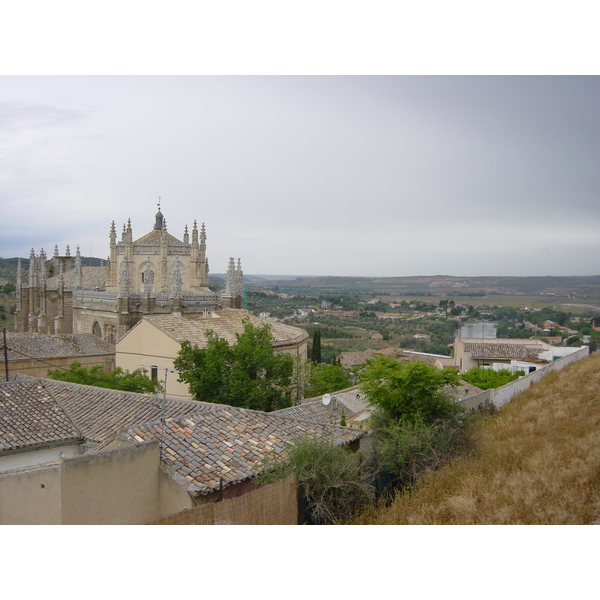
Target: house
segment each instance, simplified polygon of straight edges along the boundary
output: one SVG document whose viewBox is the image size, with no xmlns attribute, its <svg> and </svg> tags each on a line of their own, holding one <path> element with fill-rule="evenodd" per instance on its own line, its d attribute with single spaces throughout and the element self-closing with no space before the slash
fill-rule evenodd
<svg viewBox="0 0 600 600">
<path fill-rule="evenodd" d="M 17 373 L 34 377 L 45 377 L 49 369 L 68 369 L 70 364 L 76 361 L 86 368 L 101 366 L 108 371 L 114 369 L 115 363 L 115 345 L 92 334 L 72 334 L 54 335 L 30 333 L 7 333 L 6 337 L 8 368 L 10 374 Z"/>
<path fill-rule="evenodd" d="M 173 368 L 182 342 L 186 340 L 200 347 L 205 347 L 207 340 L 206 335 L 207 331 L 214 331 L 218 337 L 226 339 L 231 346 L 237 342 L 236 334 L 243 333 L 245 319 L 257 327 L 269 323 L 274 340 L 274 351 L 289 353 L 300 360 L 306 360 L 308 333 L 304 330 L 278 322 L 257 318 L 245 310 L 227 309 L 222 311 L 215 311 L 205 318 L 191 319 L 172 314 L 146 316 L 119 340 L 116 346 L 116 366 L 131 371 L 143 366 L 148 368 L 150 376 L 157 377 L 158 373 L 152 366 L 161 370 Z M 175 377 L 167 377 L 167 392 L 171 397 L 190 398 L 187 384 L 178 381 Z"/>
<path fill-rule="evenodd" d="M 497 339 L 455 338 L 454 345 L 454 365 L 462 373 L 476 366 L 490 367 L 494 364 L 510 366 L 511 361 L 537 361 L 539 353 L 550 348 L 548 344 L 536 339 Z"/>
<path fill-rule="evenodd" d="M 505 368 L 523 370 L 530 372 L 537 370 L 551 363 L 561 357 L 576 352 L 579 348 L 557 347 L 537 339 L 489 339 L 484 341 L 480 339 L 456 338 L 454 344 L 454 365 L 463 373 L 474 367 L 478 366 L 499 369 Z"/>
<path fill-rule="evenodd" d="M 209 502 L 240 495 L 256 487 L 252 479 L 266 468 L 267 460 L 284 458 L 286 449 L 293 440 L 307 436 L 327 437 L 335 443 L 355 448 L 365 432 L 311 420 L 309 414 L 268 413 L 206 403 L 125 392 L 50 380 L 23 377 L 13 381 L 0 383 L 0 524 L 127 524 L 146 523 Z"/>
</svg>

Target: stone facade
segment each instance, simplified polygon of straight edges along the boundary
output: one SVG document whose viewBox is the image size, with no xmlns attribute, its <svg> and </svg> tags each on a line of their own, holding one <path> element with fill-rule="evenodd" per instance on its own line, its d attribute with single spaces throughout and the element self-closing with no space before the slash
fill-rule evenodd
<svg viewBox="0 0 600 600">
<path fill-rule="evenodd" d="M 138 239 L 134 239 L 130 220 L 124 227 L 118 241 L 114 220 L 111 225 L 109 235 L 109 254 L 106 266 L 84 268 L 78 246 L 74 257 L 68 245 L 64 254 L 60 255 L 57 246 L 49 259 L 43 249 L 37 255 L 31 249 L 28 272 L 25 276 L 19 261 L 17 281 L 16 331 L 52 334 L 92 333 L 114 344 L 145 315 L 160 314 L 177 314 L 190 318 L 206 316 L 215 310 L 226 308 L 242 308 L 243 286 L 243 274 L 240 260 L 230 259 L 224 292 L 219 293 L 209 289 L 209 268 L 206 252 L 206 235 L 204 223 L 199 230 L 195 220 L 190 237 L 187 224 L 181 241 L 168 232 L 165 218 L 159 208 L 153 230 Z"/>
</svg>

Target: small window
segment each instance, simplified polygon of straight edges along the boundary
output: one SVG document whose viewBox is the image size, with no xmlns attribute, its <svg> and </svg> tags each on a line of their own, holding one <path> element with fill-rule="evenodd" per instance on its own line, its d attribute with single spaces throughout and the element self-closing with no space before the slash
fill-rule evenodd
<svg viewBox="0 0 600 600">
<path fill-rule="evenodd" d="M 92 332 L 94 335 L 100 338 L 102 338 L 102 330 L 100 325 L 96 320 L 93 325 Z"/>
<path fill-rule="evenodd" d="M 152 366 L 151 369 L 151 380 L 155 383 L 157 383 L 158 379 L 158 367 L 156 366 Z"/>
</svg>

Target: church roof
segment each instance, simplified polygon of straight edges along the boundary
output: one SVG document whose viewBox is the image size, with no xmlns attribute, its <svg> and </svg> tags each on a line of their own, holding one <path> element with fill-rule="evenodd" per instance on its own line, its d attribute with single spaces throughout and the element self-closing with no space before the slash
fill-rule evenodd
<svg viewBox="0 0 600 600">
<path fill-rule="evenodd" d="M 96 355 L 114 354 L 115 350 L 114 344 L 88 333 L 54 335 L 33 333 L 7 333 L 8 358 L 12 360 L 27 358 L 41 358 L 74 357 Z"/>
<path fill-rule="evenodd" d="M 169 245 L 176 245 L 185 246 L 184 242 L 183 242 L 172 235 L 165 231 L 161 231 L 153 230 L 133 242 L 134 246 L 137 245 L 160 245 L 163 239 L 163 235 L 166 238 Z"/>
<path fill-rule="evenodd" d="M 82 287 L 86 289 L 100 290 L 104 292 L 106 284 L 106 267 L 102 266 L 82 266 Z M 64 283 L 65 288 L 73 288 L 75 285 L 75 269 L 70 269 L 63 273 Z M 46 283 L 48 289 L 57 289 L 59 281 L 59 274 L 49 278 Z"/>
<path fill-rule="evenodd" d="M 241 309 L 229 309 L 212 313 L 212 318 L 204 319 L 188 319 L 171 314 L 153 315 L 147 315 L 144 319 L 179 342 L 186 340 L 201 347 L 206 346 L 206 331 L 213 330 L 219 338 L 224 338 L 231 346 L 237 342 L 236 334 L 241 334 L 244 330 L 244 319 L 248 319 L 254 325 L 259 327 L 268 322 L 275 341 L 273 345 L 275 348 L 290 345 L 296 345 L 308 339 L 308 333 L 302 329 L 276 322 L 263 320 Z"/>
</svg>

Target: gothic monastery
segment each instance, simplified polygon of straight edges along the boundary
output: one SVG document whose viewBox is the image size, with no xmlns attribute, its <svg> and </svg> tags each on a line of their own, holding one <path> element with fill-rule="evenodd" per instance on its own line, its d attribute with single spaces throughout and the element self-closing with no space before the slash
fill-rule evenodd
<svg viewBox="0 0 600 600">
<path fill-rule="evenodd" d="M 54 250 L 54 255 L 49 259 L 42 248 L 38 256 L 31 249 L 28 274 L 23 274 L 20 262 L 17 277 L 16 331 L 21 332 L 33 332 L 51 334 L 92 333 L 114 344 L 146 315 L 173 314 L 188 318 L 207 317 L 214 310 L 242 307 L 243 277 L 240 260 L 230 259 L 223 293 L 209 290 L 209 268 L 206 256 L 206 236 L 204 223 L 199 231 L 195 220 L 190 237 L 186 224 L 182 241 L 167 232 L 166 220 L 159 208 L 153 230 L 134 241 L 130 219 L 124 227 L 118 242 L 114 220 L 110 229 L 110 251 L 106 267 L 83 267 L 79 247 L 73 258 L 68 245 L 64 255 L 59 255 L 58 246 Z"/>
</svg>

